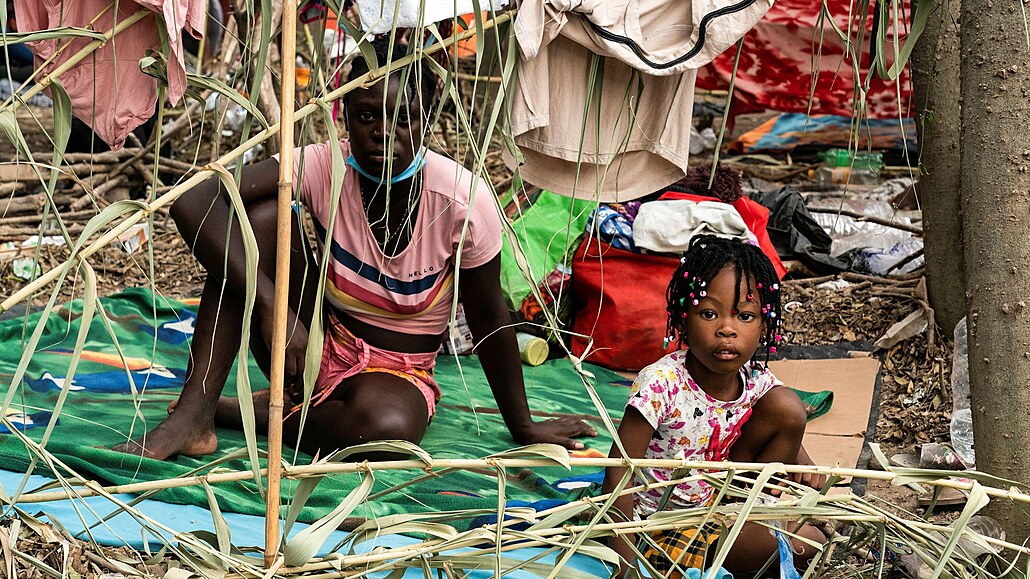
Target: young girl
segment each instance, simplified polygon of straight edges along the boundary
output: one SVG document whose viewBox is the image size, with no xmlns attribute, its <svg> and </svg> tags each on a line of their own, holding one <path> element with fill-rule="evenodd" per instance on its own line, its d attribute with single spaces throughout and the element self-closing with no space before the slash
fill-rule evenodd
<svg viewBox="0 0 1030 579">
<path fill-rule="evenodd" d="M 800 446 L 807 418 L 801 400 L 755 358 L 760 347 L 771 353 L 781 338 L 778 332 L 781 317 L 778 279 L 771 263 L 758 248 L 735 239 L 701 236 L 694 238 L 668 286 L 668 329 L 666 342 L 680 347 L 638 373 L 618 433 L 628 456 L 635 458 L 711 461 L 774 462 L 794 463 L 808 460 Z M 723 566 L 734 573 L 760 569 L 777 549 L 776 539 L 767 528 L 748 522 L 735 542 Z M 671 570 L 670 558 L 678 559 L 680 568 L 704 567 L 706 550 L 718 537 L 719 525 L 711 524 L 681 533 L 681 545 L 695 537 L 686 555 L 668 547 L 663 554 L 644 546 L 645 557 L 660 571 Z M 657 511 L 665 488 L 656 488 L 618 499 L 614 506 L 628 518 L 645 519 Z M 687 508 L 709 505 L 714 499 L 714 488 L 702 480 L 676 485 L 666 508 Z M 631 535 L 611 539 L 612 547 L 628 562 L 635 557 L 628 542 L 637 540 Z M 608 468 L 603 486 L 610 493 L 624 475 L 625 467 Z M 792 543 L 797 557 L 805 563 L 817 552 L 812 546 L 796 540 Z M 645 480 L 666 481 L 672 478 L 673 470 L 643 468 Z M 820 542 L 825 540 L 819 531 L 805 525 L 799 534 Z M 674 543 L 673 531 L 651 536 L 661 545 Z M 610 456 L 622 456 L 614 444 Z"/>
</svg>

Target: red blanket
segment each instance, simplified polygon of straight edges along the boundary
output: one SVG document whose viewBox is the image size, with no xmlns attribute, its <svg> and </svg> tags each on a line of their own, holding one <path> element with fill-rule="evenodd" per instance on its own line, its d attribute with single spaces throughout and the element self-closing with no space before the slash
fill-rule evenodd
<svg viewBox="0 0 1030 579">
<path fill-rule="evenodd" d="M 768 110 L 808 113 L 811 95 L 811 112 L 852 116 L 856 95 L 853 59 L 844 57 L 844 43 L 827 21 L 820 31 L 818 25 L 822 2 L 809 0 L 778 0 L 765 17 L 745 37 L 735 84 L 731 115 Z M 897 82 L 873 80 L 866 97 L 867 118 L 895 118 L 911 116 L 911 88 L 907 66 Z M 736 50 L 730 49 L 698 72 L 697 87 L 703 89 L 726 89 L 732 76 Z M 859 25 L 848 23 L 853 6 L 851 0 L 826 0 L 829 11 L 838 27 L 845 32 L 850 31 L 856 44 Z M 860 87 L 868 74 L 869 40 L 873 20 L 871 11 L 865 23 Z M 893 20 L 881 25 L 890 26 L 887 47 L 889 65 L 892 61 Z M 813 66 L 819 72 L 813 96 L 812 91 Z M 898 33 L 902 42 L 907 28 L 902 23 Z M 910 14 L 907 0 L 903 16 Z M 821 57 L 819 45 L 820 36 L 822 40 Z"/>
</svg>

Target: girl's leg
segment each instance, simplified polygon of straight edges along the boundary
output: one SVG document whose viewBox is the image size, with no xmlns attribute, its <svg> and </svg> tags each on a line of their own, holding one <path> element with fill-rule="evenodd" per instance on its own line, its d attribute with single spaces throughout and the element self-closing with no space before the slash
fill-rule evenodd
<svg viewBox="0 0 1030 579">
<path fill-rule="evenodd" d="M 796 464 L 807 417 L 803 405 L 795 393 L 784 387 L 778 387 L 771 390 L 753 406 L 751 416 L 743 428 L 739 439 L 730 450 L 730 459 L 739 462 L 781 462 L 787 464 Z M 768 528 L 757 524 L 747 523 L 736 540 L 724 566 L 733 573 L 756 571 L 775 555 L 778 545 L 775 537 Z M 818 551 L 815 547 L 795 539 L 791 539 L 796 565 L 803 570 Z M 818 529 L 806 524 L 795 533 L 821 544 L 826 542 L 826 537 Z M 786 520 L 782 525 L 791 531 L 797 524 Z"/>
<path fill-rule="evenodd" d="M 183 390 L 173 412 L 144 436 L 115 447 L 115 450 L 162 460 L 177 454 L 192 456 L 212 453 L 217 449 L 214 421 L 219 399 L 240 346 L 245 288 L 223 287 L 223 280 L 209 277 L 205 283 L 190 349 L 190 358 Z M 306 262 L 310 254 L 293 216 L 294 221 L 291 262 L 290 305 L 297 313 L 301 323 L 308 324 L 312 315 L 317 279 L 317 264 Z M 274 278 L 276 235 L 276 207 L 273 199 L 248 206 L 248 215 L 257 239 L 259 254 L 259 268 Z M 268 366 L 267 347 L 253 347 L 255 356 L 263 367 Z M 262 340 L 255 322 L 251 333 L 255 342 Z"/>
<path fill-rule="evenodd" d="M 723 566 L 732 573 L 743 575 L 756 572 L 763 567 L 770 558 L 775 557 L 772 568 L 777 568 L 778 555 L 777 557 L 778 543 L 769 528 L 755 523 L 746 523 L 730 551 Z M 818 552 L 816 547 L 796 539 L 790 538 L 796 567 L 803 576 L 805 569 Z M 816 528 L 805 524 L 795 533 L 819 544 L 826 543 L 826 537 Z M 796 524 L 788 522 L 783 524 L 785 529 L 793 531 Z"/>
</svg>

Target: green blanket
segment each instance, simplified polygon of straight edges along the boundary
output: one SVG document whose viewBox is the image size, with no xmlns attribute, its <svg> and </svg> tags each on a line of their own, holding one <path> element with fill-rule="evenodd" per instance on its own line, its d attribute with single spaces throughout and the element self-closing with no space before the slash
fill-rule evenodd
<svg viewBox="0 0 1030 579">
<path fill-rule="evenodd" d="M 115 484 L 123 484 L 185 476 L 195 469 L 210 470 L 209 463 L 246 448 L 243 432 L 219 430 L 219 452 L 209 456 L 161 461 L 137 458 L 109 450 L 111 446 L 142 434 L 165 417 L 167 405 L 178 397 L 188 358 L 188 339 L 192 334 L 196 306 L 158 297 L 154 313 L 151 293 L 144 289 L 131 289 L 102 299 L 105 314 L 117 338 L 118 348 L 98 316 L 94 320 L 66 402 L 46 449 L 79 475 Z M 434 458 L 480 458 L 515 446 L 501 419 L 478 361 L 473 357 L 440 356 L 435 373 L 445 395 L 421 445 Z M 8 418 L 34 440 L 39 441 L 52 414 L 68 369 L 81 315 L 81 302 L 72 302 L 52 314 L 22 383 L 16 385 Z M 498 483 L 496 471 L 485 470 L 478 472 L 461 471 L 430 479 L 374 500 L 354 511 L 354 516 L 374 517 L 413 511 L 496 509 Z M 582 383 L 567 360 L 555 360 L 538 367 L 524 367 L 529 403 L 538 417 L 576 416 L 588 421 L 600 432 L 578 456 L 603 456 L 612 443 Z M 555 467 L 530 470 L 507 469 L 504 494 L 508 500 L 573 499 L 597 484 L 600 473 L 574 473 Z M 25 337 L 32 331 L 41 314 L 0 322 L 0 371 L 9 385 L 22 353 Z M 329 513 L 360 479 L 355 473 L 325 478 L 303 509 L 300 520 L 311 521 Z M 264 502 L 252 480 L 212 486 L 221 509 L 245 514 L 264 515 Z M 586 365 L 596 378 L 595 387 L 610 416 L 620 419 L 631 382 L 604 368 Z M 31 456 L 24 443 L 0 425 L 0 465 L 7 470 L 25 472 Z M 168 502 L 208 506 L 208 496 L 201 485 L 160 491 L 154 498 Z M 394 471 L 377 474 L 373 493 L 420 476 L 421 471 Z M 252 361 L 248 369 L 254 388 L 267 387 L 267 381 Z M 213 468 L 248 470 L 250 465 L 243 459 L 231 459 Z M 285 449 L 284 456 L 298 465 L 312 462 L 311 457 Z M 292 484 L 285 480 L 283 497 L 291 497 Z M 234 395 L 234 384 L 228 384 L 225 394 Z M 37 474 L 50 474 L 39 464 Z"/>
<path fill-rule="evenodd" d="M 143 460 L 108 450 L 112 446 L 143 433 L 164 418 L 168 403 L 177 398 L 185 371 L 195 306 L 158 298 L 156 324 L 149 290 L 131 289 L 101 300 L 124 356 L 124 364 L 105 326 L 95 318 L 67 400 L 46 449 L 82 476 L 120 484 L 182 476 L 247 445 L 241 431 L 219 430 L 219 453 L 199 458 L 179 457 L 170 461 Z M 435 372 L 445 396 L 421 446 L 435 458 L 480 458 L 515 446 L 501 419 L 478 361 L 473 357 L 456 358 L 441 355 Z M 25 433 L 38 442 L 51 415 L 71 359 L 81 308 L 80 302 L 72 302 L 51 315 L 23 383 L 18 385 L 9 419 L 25 426 Z M 429 480 L 381 498 L 354 512 L 354 516 L 377 516 L 419 510 L 495 509 L 497 504 L 497 473 L 460 472 Z M 540 416 L 581 415 L 600 431 L 605 429 L 570 363 L 562 360 L 524 369 L 530 406 Z M 549 498 L 574 498 L 554 482 L 572 473 L 558 467 L 530 471 L 511 469 L 505 478 L 507 499 L 533 501 Z M 10 383 L 23 349 L 23 331 L 31 332 L 40 314 L 34 314 L 25 327 L 23 317 L 0 322 L 0 371 Z M 358 481 L 358 474 L 333 476 L 322 481 L 300 516 L 305 522 L 329 513 Z M 265 504 L 252 481 L 213 485 L 220 509 L 263 516 Z M 619 376 L 602 368 L 589 367 L 597 378 L 597 389 L 611 416 L 619 418 L 629 390 Z M 28 467 L 30 454 L 23 443 L 4 429 L 0 439 L 0 466 L 20 473 Z M 203 486 L 164 490 L 153 498 L 174 503 L 209 505 Z M 406 481 L 422 472 L 400 471 L 377 474 L 375 492 Z M 610 448 L 611 438 L 604 433 L 587 441 L 590 447 L 582 456 L 597 456 Z M 252 362 L 249 371 L 254 388 L 267 387 L 267 380 Z M 246 460 L 229 460 L 217 468 L 248 470 Z M 138 393 L 138 413 L 130 385 L 130 376 Z M 311 463 L 310 456 L 298 455 L 295 464 Z M 294 458 L 293 450 L 284 450 L 287 461 Z M 232 383 L 225 394 L 235 394 Z M 51 474 L 39 467 L 38 474 Z"/>
</svg>

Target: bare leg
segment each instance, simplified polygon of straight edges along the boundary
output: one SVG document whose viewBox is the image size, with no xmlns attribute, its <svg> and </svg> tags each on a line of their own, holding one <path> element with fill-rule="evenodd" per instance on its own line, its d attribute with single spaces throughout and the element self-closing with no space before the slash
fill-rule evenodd
<svg viewBox="0 0 1030 579">
<path fill-rule="evenodd" d="M 772 389 L 753 406 L 751 417 L 742 429 L 741 437 L 730 450 L 730 460 L 742 462 L 773 462 L 794 463 L 798 454 L 805 428 L 806 417 L 803 406 L 795 394 L 785 387 Z M 746 523 L 723 565 L 733 573 L 743 573 L 757 571 L 776 553 L 778 547 L 776 538 L 768 528 L 754 523 Z M 819 549 L 791 537 L 790 542 L 795 555 L 795 564 L 803 570 L 817 553 Z M 816 527 L 806 524 L 797 530 L 797 534 L 821 544 L 826 542 L 826 537 Z M 797 527 L 796 522 L 784 521 L 783 528 L 792 531 Z"/>
<path fill-rule="evenodd" d="M 428 427 L 429 418 L 425 400 L 417 388 L 399 377 L 384 373 L 368 373 L 355 376 L 344 381 L 333 393 L 331 398 L 315 408 L 310 409 L 299 446 L 302 451 L 311 455 L 325 456 L 336 450 L 376 440 L 406 440 L 418 444 Z M 240 428 L 242 424 L 238 400 L 224 397 L 218 403 L 217 423 L 220 427 Z M 284 441 L 295 446 L 300 428 L 300 414 L 296 413 L 284 423 Z M 254 394 L 255 408 L 267 409 L 267 391 L 261 391 Z M 397 454 L 357 455 L 358 460 L 397 459 Z M 267 411 L 256 412 L 258 430 L 267 428 Z"/>
<path fill-rule="evenodd" d="M 222 279 L 209 276 L 205 284 L 190 350 L 190 360 L 182 393 L 167 418 L 144 436 L 113 448 L 118 451 L 162 460 L 178 454 L 193 456 L 213 453 L 217 448 L 217 437 L 215 433 L 215 417 L 218 401 L 239 348 L 242 333 L 244 288 L 225 287 L 223 296 Z M 291 264 L 290 305 L 298 314 L 301 323 L 310 323 L 318 269 L 313 265 L 305 269 L 305 255 L 309 256 L 295 223 Z M 274 277 L 276 216 L 275 199 L 250 206 L 247 211 L 258 241 L 259 268 Z M 251 345 L 261 367 L 268 368 L 267 348 Z M 257 343 L 261 340 L 259 335 L 253 335 Z"/>
<path fill-rule="evenodd" d="M 737 538 L 724 563 L 726 569 L 737 575 L 745 575 L 756 572 L 772 557 L 777 553 L 778 546 L 777 539 L 768 528 L 754 523 L 746 523 Z M 790 537 L 791 544 L 795 559 L 795 565 L 802 575 L 813 558 L 818 552 L 818 548 Z M 819 544 L 825 543 L 827 539 L 821 531 L 810 525 L 806 524 L 797 530 L 797 534 Z M 783 525 L 786 530 L 794 531 L 796 524 L 788 522 Z M 773 569 L 779 567 L 774 562 Z"/>
</svg>

